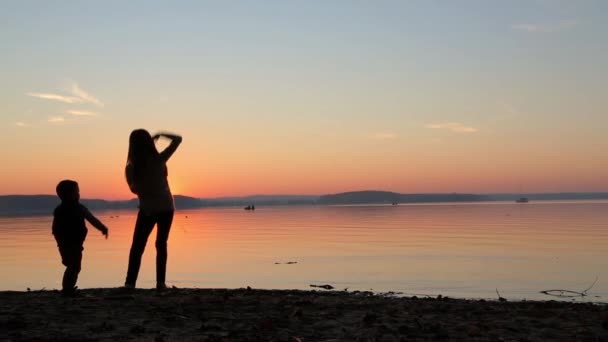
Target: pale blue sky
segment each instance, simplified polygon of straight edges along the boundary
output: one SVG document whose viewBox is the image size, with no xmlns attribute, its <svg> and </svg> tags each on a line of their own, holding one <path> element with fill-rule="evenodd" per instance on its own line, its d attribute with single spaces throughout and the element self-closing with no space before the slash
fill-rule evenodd
<svg viewBox="0 0 608 342">
<path fill-rule="evenodd" d="M 109 164 L 122 159 L 126 137 L 132 128 L 171 129 L 190 137 L 191 155 L 206 150 L 207 163 L 236 168 L 251 157 L 239 152 L 245 144 L 264 161 L 251 167 L 260 173 L 274 163 L 295 162 L 336 162 L 336 155 L 344 157 L 342 172 L 348 171 L 347 164 L 379 164 L 378 168 L 396 167 L 406 176 L 411 169 L 391 161 L 405 155 L 410 162 L 429 167 L 452 165 L 463 174 L 467 166 L 503 162 L 523 174 L 535 160 L 544 173 L 558 165 L 594 162 L 593 169 L 607 171 L 608 159 L 595 150 L 608 147 L 603 131 L 607 125 L 608 31 L 608 1 L 519 1 L 16 1 L 5 1 L 0 4 L 0 41 L 4 44 L 0 60 L 1 143 L 16 143 L 13 173 L 24 167 L 17 155 L 39 158 L 50 151 L 31 142 L 36 136 L 58 141 L 51 149 L 66 149 L 74 141 L 89 141 L 88 150 L 104 148 L 100 153 Z M 354 179 L 351 186 L 383 186 L 406 192 L 412 183 L 427 184 L 416 190 L 439 191 L 425 182 L 408 181 L 386 180 L 388 176 L 370 167 L 365 172 L 385 181 Z M 584 175 L 573 169 L 565 177 L 588 177 L 583 186 L 565 182 L 564 189 L 607 190 L 607 182 L 601 183 L 588 169 Z M 503 180 L 493 179 L 470 190 L 502 191 L 516 183 L 534 184 L 535 180 Z M 446 191 L 466 191 L 471 182 L 456 178 L 446 181 Z M 52 94 L 80 98 L 76 104 L 40 98 L 31 94 Z M 560 178 L 548 186 L 539 186 L 537 190 L 560 189 Z M 379 147 L 376 142 L 390 140 L 390 147 Z M 294 179 L 268 190 L 276 192 Z M 329 172 L 318 166 L 307 172 Z M 196 169 L 212 176 L 210 169 Z"/>
</svg>

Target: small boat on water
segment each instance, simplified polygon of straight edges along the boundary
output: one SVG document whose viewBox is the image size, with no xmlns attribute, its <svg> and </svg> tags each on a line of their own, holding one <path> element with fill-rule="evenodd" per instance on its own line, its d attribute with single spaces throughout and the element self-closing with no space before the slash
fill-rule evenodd
<svg viewBox="0 0 608 342">
<path fill-rule="evenodd" d="M 529 201 L 529 199 L 525 197 L 521 197 L 515 201 L 517 202 L 515 203 L 528 203 Z"/>
</svg>

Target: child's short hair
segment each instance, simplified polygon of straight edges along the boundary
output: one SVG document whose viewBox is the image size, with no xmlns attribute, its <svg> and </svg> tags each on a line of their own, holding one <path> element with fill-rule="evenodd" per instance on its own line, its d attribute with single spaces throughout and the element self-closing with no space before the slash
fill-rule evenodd
<svg viewBox="0 0 608 342">
<path fill-rule="evenodd" d="M 67 200 L 71 197 L 69 196 L 78 189 L 78 184 L 76 181 L 70 180 L 61 180 L 56 187 L 56 192 L 59 198 L 63 201 Z"/>
</svg>

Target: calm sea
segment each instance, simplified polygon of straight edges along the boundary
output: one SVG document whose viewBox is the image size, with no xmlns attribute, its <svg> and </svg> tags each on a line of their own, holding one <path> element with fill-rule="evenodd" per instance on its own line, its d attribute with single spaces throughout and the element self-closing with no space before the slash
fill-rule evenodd
<svg viewBox="0 0 608 342">
<path fill-rule="evenodd" d="M 250 286 L 254 288 L 309 289 L 309 285 L 329 284 L 339 289 L 402 292 L 407 295 L 440 295 L 464 298 L 497 298 L 496 290 L 507 299 L 554 299 L 538 291 L 556 289 L 583 291 L 598 279 L 585 298 L 575 300 L 606 301 L 608 296 L 608 201 L 584 202 L 481 203 L 380 206 L 293 206 L 259 207 L 253 212 L 235 208 L 205 209 L 177 212 L 169 241 L 168 284 L 179 287 L 234 288 Z M 51 231 L 51 216 L 0 217 L 0 290 L 59 289 L 63 268 Z M 123 285 L 136 211 L 110 212 L 95 213 L 110 229 L 110 237 L 107 241 L 90 225 L 78 287 L 115 287 Z M 155 231 L 152 232 L 144 257 L 138 287 L 149 288 L 155 285 Z"/>
</svg>

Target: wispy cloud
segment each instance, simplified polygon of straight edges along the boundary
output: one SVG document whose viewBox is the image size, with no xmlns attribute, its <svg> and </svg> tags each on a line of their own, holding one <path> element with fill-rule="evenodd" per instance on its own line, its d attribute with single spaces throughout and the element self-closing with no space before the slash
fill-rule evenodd
<svg viewBox="0 0 608 342">
<path fill-rule="evenodd" d="M 566 20 L 568 21 L 563 21 L 557 24 L 552 25 L 532 24 L 528 23 L 524 23 L 516 24 L 512 25 L 512 29 L 521 31 L 525 31 L 533 33 L 550 33 L 555 32 L 562 31 L 574 28 L 578 22 L 575 20 Z"/>
<path fill-rule="evenodd" d="M 478 132 L 478 129 L 473 127 L 464 125 L 464 124 L 452 122 L 447 122 L 449 123 L 436 123 L 426 124 L 425 126 L 426 128 L 435 129 L 443 129 L 448 130 L 452 132 L 459 133 L 473 133 Z"/>
<path fill-rule="evenodd" d="M 75 110 L 67 110 L 66 113 L 76 116 L 97 116 L 98 114 L 94 112 L 89 111 Z"/>
<path fill-rule="evenodd" d="M 47 93 L 36 93 L 30 92 L 32 93 L 27 93 L 27 95 L 38 98 L 43 99 L 56 101 L 73 104 L 76 103 L 82 103 L 83 101 L 81 98 L 69 96 Z"/>
<path fill-rule="evenodd" d="M 74 82 L 72 85 L 71 90 L 72 94 L 80 98 L 81 99 L 85 102 L 91 103 L 96 105 L 100 107 L 103 107 L 104 105 L 99 99 L 87 92 L 80 88 L 78 84 Z"/>
<path fill-rule="evenodd" d="M 373 139 L 382 140 L 392 140 L 397 139 L 398 136 L 396 134 L 387 132 L 380 132 L 382 133 L 377 133 L 373 135 L 372 136 Z"/>
<path fill-rule="evenodd" d="M 72 95 L 66 95 L 51 93 L 47 93 L 31 92 L 27 93 L 27 95 L 38 98 L 43 99 L 62 102 L 71 104 L 82 103 L 90 103 L 95 105 L 99 107 L 103 107 L 104 105 L 100 100 L 91 94 L 82 89 L 76 82 L 73 82 L 69 90 Z"/>
<path fill-rule="evenodd" d="M 522 111 L 514 105 L 510 103 L 504 102 L 500 102 L 499 105 L 500 106 L 502 110 L 500 112 L 498 116 L 502 119 L 506 119 L 518 117 L 524 115 Z"/>
<path fill-rule="evenodd" d="M 53 116 L 48 119 L 48 122 L 53 123 L 60 123 L 65 121 L 65 118 L 61 116 Z"/>
<path fill-rule="evenodd" d="M 30 126 L 27 123 L 19 121 L 20 122 L 16 122 L 15 125 L 19 127 L 25 127 Z"/>
</svg>

